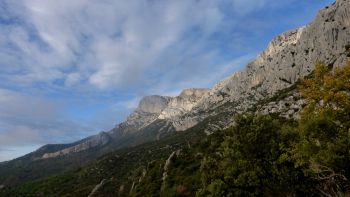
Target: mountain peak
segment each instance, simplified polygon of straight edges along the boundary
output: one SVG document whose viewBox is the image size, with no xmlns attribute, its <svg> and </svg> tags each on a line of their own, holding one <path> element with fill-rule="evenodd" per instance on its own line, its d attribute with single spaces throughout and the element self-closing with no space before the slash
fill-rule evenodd
<svg viewBox="0 0 350 197">
<path fill-rule="evenodd" d="M 138 106 L 137 111 L 149 113 L 159 113 L 166 108 L 169 101 L 169 97 L 161 96 L 157 95 L 154 95 L 150 96 L 146 96 L 141 99 Z"/>
</svg>

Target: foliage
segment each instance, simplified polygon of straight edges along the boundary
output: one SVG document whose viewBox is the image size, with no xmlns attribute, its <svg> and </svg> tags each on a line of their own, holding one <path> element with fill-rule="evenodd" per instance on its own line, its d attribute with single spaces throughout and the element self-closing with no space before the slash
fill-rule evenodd
<svg viewBox="0 0 350 197">
<path fill-rule="evenodd" d="M 309 104 L 305 107 L 300 119 L 298 128 L 300 137 L 293 151 L 293 156 L 297 166 L 302 166 L 306 169 L 305 172 L 308 173 L 319 182 L 318 189 L 325 194 L 330 195 L 335 195 L 341 191 L 345 191 L 349 185 L 348 178 L 350 178 L 350 173 L 349 169 L 350 163 L 350 73 L 350 64 L 341 68 L 337 68 L 332 71 L 322 63 L 317 63 L 313 78 L 304 80 L 300 87 L 301 94 L 307 99 Z"/>
<path fill-rule="evenodd" d="M 288 147 L 288 141 L 293 139 L 296 135 L 290 135 L 288 126 L 283 126 L 283 120 L 278 119 L 274 119 L 270 116 L 252 115 L 237 116 L 235 120 L 235 126 L 223 131 L 224 139 L 214 152 L 204 158 L 201 166 L 202 180 L 203 188 L 199 191 L 198 196 L 258 196 L 263 194 L 278 195 L 284 195 L 298 193 L 298 182 L 304 177 L 300 169 L 295 169 L 292 163 L 284 158 L 287 153 Z"/>
</svg>

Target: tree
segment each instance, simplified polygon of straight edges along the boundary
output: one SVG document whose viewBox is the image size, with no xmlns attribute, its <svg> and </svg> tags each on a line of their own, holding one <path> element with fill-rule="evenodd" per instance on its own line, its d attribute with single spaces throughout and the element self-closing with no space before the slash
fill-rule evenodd
<svg viewBox="0 0 350 197">
<path fill-rule="evenodd" d="M 242 196 L 283 195 L 294 194 L 299 190 L 295 187 L 303 178 L 303 174 L 300 169 L 294 168 L 294 164 L 284 158 L 287 151 L 288 142 L 293 137 L 287 127 L 283 126 L 283 120 L 266 115 L 246 115 L 236 117 L 234 126 L 224 131 L 224 140 L 214 153 L 212 153 L 204 158 L 201 168 L 202 176 L 202 189 L 198 192 L 198 196 Z"/>
<path fill-rule="evenodd" d="M 299 132 L 300 138 L 292 153 L 297 166 L 303 167 L 308 174 L 319 183 L 318 187 L 319 191 L 328 196 L 333 196 L 345 191 L 349 185 L 350 169 L 350 63 L 343 67 L 331 70 L 323 64 L 318 63 L 312 77 L 303 81 L 300 87 L 300 91 L 302 95 L 307 101 L 308 105 L 303 110 L 299 123 Z"/>
</svg>

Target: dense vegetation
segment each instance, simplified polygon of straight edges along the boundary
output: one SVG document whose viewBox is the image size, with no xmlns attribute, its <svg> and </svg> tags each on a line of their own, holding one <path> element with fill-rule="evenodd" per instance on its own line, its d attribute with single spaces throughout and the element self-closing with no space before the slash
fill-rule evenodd
<svg viewBox="0 0 350 197">
<path fill-rule="evenodd" d="M 218 131 L 207 137 L 198 134 L 198 130 L 193 130 L 170 137 L 158 142 L 118 151 L 105 156 L 97 161 L 82 169 L 44 180 L 0 191 L 0 196 L 87 196 L 101 180 L 106 180 L 94 196 L 346 196 L 350 194 L 350 64 L 344 67 L 331 70 L 323 64 L 317 64 L 314 73 L 300 83 L 299 88 L 301 94 L 309 102 L 301 113 L 298 121 L 283 119 L 276 114 L 262 115 L 253 113 L 236 116 L 234 125 L 222 131 Z"/>
</svg>

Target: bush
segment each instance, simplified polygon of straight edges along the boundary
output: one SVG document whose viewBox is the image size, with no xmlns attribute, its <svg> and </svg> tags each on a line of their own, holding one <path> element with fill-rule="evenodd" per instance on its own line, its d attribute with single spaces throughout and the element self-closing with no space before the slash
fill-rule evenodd
<svg viewBox="0 0 350 197">
<path fill-rule="evenodd" d="M 198 193 L 199 196 L 260 196 L 264 194 L 277 195 L 281 195 L 294 194 L 298 192 L 299 182 L 304 179 L 302 170 L 294 168 L 294 164 L 285 159 L 288 149 L 289 140 L 293 140 L 291 137 L 289 127 L 283 124 L 284 120 L 278 119 L 274 119 L 270 116 L 254 115 L 248 115 L 246 116 L 239 116 L 235 118 L 236 125 L 224 131 L 224 140 L 214 153 L 205 157 L 201 167 L 203 188 Z"/>
<path fill-rule="evenodd" d="M 300 87 L 301 93 L 307 100 L 309 104 L 304 109 L 302 113 L 298 128 L 300 137 L 293 151 L 293 156 L 297 166 L 302 166 L 309 175 L 318 182 L 317 189 L 325 195 L 335 196 L 348 190 L 349 184 L 348 178 L 350 178 L 350 80 L 350 63 L 346 66 L 332 71 L 323 64 L 319 63 L 316 67 L 313 77 L 303 81 Z"/>
</svg>

